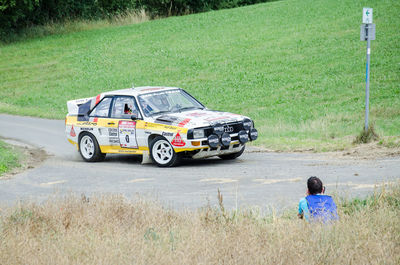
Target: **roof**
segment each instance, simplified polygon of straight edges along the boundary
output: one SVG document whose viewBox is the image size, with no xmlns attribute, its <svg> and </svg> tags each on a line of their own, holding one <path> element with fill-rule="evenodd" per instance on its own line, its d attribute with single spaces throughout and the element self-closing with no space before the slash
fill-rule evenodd
<svg viewBox="0 0 400 265">
<path fill-rule="evenodd" d="M 140 87 L 130 88 L 118 90 L 110 91 L 102 93 L 101 92 L 102 96 L 111 95 L 126 95 L 135 96 L 139 95 L 153 92 L 158 91 L 168 90 L 173 89 L 180 89 L 176 87 L 171 87 L 151 86 L 143 86 L 145 87 Z"/>
<path fill-rule="evenodd" d="M 136 96 L 145 94 L 157 91 L 164 91 L 174 89 L 180 89 L 176 87 L 147 86 L 144 87 L 138 87 L 104 92 L 94 97 L 71 100 L 67 101 L 68 113 L 71 114 L 78 114 L 79 110 L 79 106 L 83 104 L 87 104 L 88 101 L 91 109 L 96 105 L 106 96 L 120 95 L 129 96 Z"/>
</svg>

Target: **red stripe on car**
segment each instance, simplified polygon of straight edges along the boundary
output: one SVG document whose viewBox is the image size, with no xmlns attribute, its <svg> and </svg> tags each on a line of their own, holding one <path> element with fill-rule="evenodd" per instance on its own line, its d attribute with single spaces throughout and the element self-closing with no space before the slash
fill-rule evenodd
<svg viewBox="0 0 400 265">
<path fill-rule="evenodd" d="M 178 127 L 184 127 L 191 119 L 188 118 L 184 120 L 178 124 Z"/>
<path fill-rule="evenodd" d="M 97 105 L 99 103 L 101 94 L 97 95 L 95 104 Z"/>
</svg>

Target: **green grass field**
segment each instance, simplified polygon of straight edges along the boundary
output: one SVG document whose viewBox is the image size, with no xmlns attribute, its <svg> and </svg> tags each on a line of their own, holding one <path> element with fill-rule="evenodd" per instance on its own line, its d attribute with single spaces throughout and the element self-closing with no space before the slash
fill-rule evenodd
<svg viewBox="0 0 400 265">
<path fill-rule="evenodd" d="M 13 168 L 18 167 L 20 166 L 19 161 L 20 154 L 14 150 L 8 145 L 2 141 L 0 141 L 0 176 L 9 171 Z"/>
<path fill-rule="evenodd" d="M 244 114 L 253 118 L 260 133 L 260 137 L 256 144 L 271 148 L 285 150 L 301 149 L 329 150 L 349 147 L 357 134 L 362 130 L 364 121 L 365 67 L 366 43 L 360 41 L 360 27 L 362 20 L 362 7 L 367 6 L 374 8 L 374 21 L 377 29 L 376 40 L 372 42 L 371 65 L 371 119 L 383 143 L 400 146 L 400 35 L 398 30 L 400 2 L 393 0 L 358 1 L 348 0 L 295 1 L 287 0 L 233 9 L 157 20 L 134 25 L 116 26 L 37 38 L 0 46 L 0 112 L 62 119 L 66 113 L 66 100 L 94 96 L 100 92 L 134 86 L 151 85 L 178 86 L 187 90 L 210 108 Z"/>
</svg>

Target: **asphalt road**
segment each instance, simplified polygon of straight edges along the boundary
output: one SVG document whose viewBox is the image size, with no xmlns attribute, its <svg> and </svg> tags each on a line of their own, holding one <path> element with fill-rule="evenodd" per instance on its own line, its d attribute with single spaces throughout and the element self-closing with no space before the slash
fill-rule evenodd
<svg viewBox="0 0 400 265">
<path fill-rule="evenodd" d="M 140 158 L 134 156 L 110 155 L 102 163 L 85 163 L 74 147 L 68 143 L 64 134 L 64 121 L 5 115 L 0 114 L 0 136 L 4 138 L 44 149 L 50 156 L 44 162 L 33 168 L 7 179 L 0 179 L 0 204 L 12 204 L 20 200 L 44 201 L 53 195 L 63 195 L 71 193 L 93 196 L 95 194 L 122 194 L 129 198 L 134 198 L 138 195 L 147 198 L 156 199 L 166 206 L 178 209 L 193 209 L 208 205 L 217 205 L 217 194 L 218 188 L 222 192 L 226 209 L 241 207 L 258 207 L 264 210 L 274 208 L 280 210 L 290 208 L 294 208 L 305 192 L 307 178 L 312 175 L 319 176 L 323 181 L 329 194 L 335 193 L 347 197 L 362 197 L 372 193 L 376 184 L 400 179 L 400 157 L 395 157 L 366 160 L 333 157 L 325 154 L 305 154 L 260 152 L 250 147 L 241 157 L 234 161 L 224 161 L 218 158 L 185 161 L 181 166 L 174 168 L 158 168 L 154 164 L 140 165 Z"/>
</svg>

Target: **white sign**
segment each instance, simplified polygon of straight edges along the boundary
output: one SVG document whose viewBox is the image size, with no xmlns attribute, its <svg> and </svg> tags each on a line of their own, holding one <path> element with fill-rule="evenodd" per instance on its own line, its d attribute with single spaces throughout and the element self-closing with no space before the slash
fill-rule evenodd
<svg viewBox="0 0 400 265">
<path fill-rule="evenodd" d="M 136 122 L 134 121 L 119 121 L 119 129 L 118 127 L 119 134 L 120 146 L 123 148 L 138 148 L 137 142 L 136 139 Z"/>
<path fill-rule="evenodd" d="M 363 8 L 363 22 L 361 23 L 368 24 L 373 23 L 373 9 L 371 8 Z"/>
</svg>

